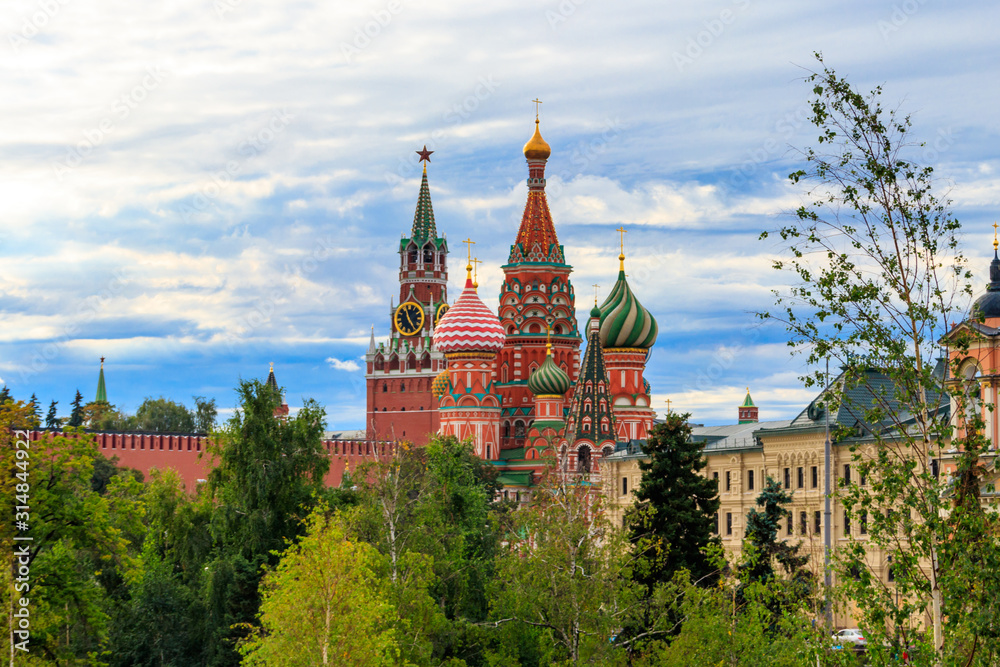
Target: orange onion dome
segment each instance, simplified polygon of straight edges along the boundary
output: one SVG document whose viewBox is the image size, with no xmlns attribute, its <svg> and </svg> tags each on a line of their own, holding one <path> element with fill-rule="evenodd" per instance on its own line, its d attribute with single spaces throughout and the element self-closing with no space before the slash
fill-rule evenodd
<svg viewBox="0 0 1000 667">
<path fill-rule="evenodd" d="M 551 149 L 548 143 L 542 138 L 539 128 L 539 121 L 536 117 L 536 127 L 533 135 L 525 145 L 523 149 L 523 153 L 527 159 L 538 159 L 547 160 L 551 153 Z"/>
<path fill-rule="evenodd" d="M 505 332 L 498 318 L 479 298 L 470 275 L 462 293 L 436 326 L 433 337 L 433 345 L 435 349 L 446 354 L 468 352 L 499 352 L 505 342 Z"/>
<path fill-rule="evenodd" d="M 447 369 L 440 372 L 435 378 L 432 383 L 431 388 L 432 395 L 436 398 L 439 399 L 450 391 L 450 377 L 449 372 Z"/>
</svg>

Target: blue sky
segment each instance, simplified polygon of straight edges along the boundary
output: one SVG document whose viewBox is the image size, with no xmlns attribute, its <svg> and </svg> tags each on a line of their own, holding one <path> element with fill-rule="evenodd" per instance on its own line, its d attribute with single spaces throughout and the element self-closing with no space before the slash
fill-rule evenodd
<svg viewBox="0 0 1000 667">
<path fill-rule="evenodd" d="M 148 395 L 191 403 L 192 395 L 214 396 L 225 410 L 233 406 L 238 378 L 264 377 L 271 361 L 293 407 L 309 396 L 326 406 L 332 430 L 361 427 L 365 389 L 360 363 L 371 326 L 386 336 L 390 299 L 397 288 L 397 240 L 411 225 L 420 176 L 414 151 L 425 144 L 435 151 L 428 171 L 438 228 L 451 239 L 453 269 L 461 266 L 459 238 L 473 237 L 481 264 L 480 293 L 492 307 L 525 199 L 523 145 L 532 132 L 533 98 L 542 98 L 542 130 L 553 151 L 548 168 L 550 205 L 580 296 L 616 278 L 617 226 L 625 225 L 630 284 L 661 326 L 648 372 L 657 408 L 667 400 L 707 425 L 732 421 L 748 385 L 765 419 L 792 417 L 811 397 L 800 384 L 801 360 L 789 356 L 780 327 L 757 325 L 751 312 L 766 309 L 786 278 L 769 267 L 778 245 L 757 241 L 760 231 L 777 227 L 802 199 L 785 177 L 799 166 L 795 151 L 816 138 L 807 122 L 809 86 L 802 80 L 815 52 L 862 89 L 882 84 L 886 101 L 914 114 L 915 135 L 929 143 L 916 157 L 934 166 L 965 230 L 965 250 L 984 277 L 1000 192 L 997 155 L 1000 96 L 1000 8 L 995 3 L 718 1 L 693 3 L 562 0 L 461 4 L 433 1 L 291 2 L 204 0 L 151 4 L 109 1 L 37 0 L 6 2 L 0 12 L 1 50 L 0 225 L 0 375 L 17 397 L 59 401 L 64 415 L 77 387 L 90 399 L 96 390 L 98 358 L 105 355 L 109 399 L 130 412 Z"/>
</svg>

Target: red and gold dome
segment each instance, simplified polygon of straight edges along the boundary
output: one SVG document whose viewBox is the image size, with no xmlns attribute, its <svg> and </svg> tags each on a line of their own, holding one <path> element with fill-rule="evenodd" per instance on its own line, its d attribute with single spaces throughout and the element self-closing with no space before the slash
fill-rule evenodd
<svg viewBox="0 0 1000 667">
<path fill-rule="evenodd" d="M 449 372 L 446 368 L 437 375 L 432 383 L 431 390 L 432 394 L 435 398 L 439 399 L 450 391 L 450 377 Z"/>
<path fill-rule="evenodd" d="M 496 353 L 504 346 L 505 333 L 498 318 L 479 298 L 472 280 L 469 275 L 463 292 L 436 326 L 433 338 L 433 345 L 435 349 L 446 354 L 473 352 Z"/>
</svg>

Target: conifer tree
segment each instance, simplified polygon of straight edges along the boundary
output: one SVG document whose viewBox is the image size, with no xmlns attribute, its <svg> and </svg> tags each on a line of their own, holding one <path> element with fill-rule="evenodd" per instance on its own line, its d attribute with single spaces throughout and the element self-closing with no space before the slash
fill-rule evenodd
<svg viewBox="0 0 1000 667">
<path fill-rule="evenodd" d="M 716 513 L 719 507 L 717 482 L 698 474 L 706 465 L 700 444 L 690 441 L 691 428 L 687 420 L 689 414 L 667 414 L 665 422 L 651 429 L 644 449 L 650 460 L 638 463 L 643 474 L 636 494 L 638 505 L 628 516 L 628 525 L 632 541 L 645 552 L 645 568 L 639 568 L 638 577 L 648 586 L 670 580 L 679 569 L 687 569 L 695 582 L 710 576 L 714 569 L 704 549 L 718 542 L 718 537 L 713 535 L 716 525 Z"/>
<path fill-rule="evenodd" d="M 13 398 L 9 389 L 5 384 L 0 391 L 0 405 L 2 405 Z"/>
<path fill-rule="evenodd" d="M 37 395 L 33 392 L 29 401 L 29 405 L 34 424 L 37 427 L 41 422 L 41 414 Z"/>
<path fill-rule="evenodd" d="M 812 573 L 804 569 L 809 557 L 798 554 L 802 543 L 792 544 L 784 540 L 779 541 L 778 536 L 782 521 L 793 521 L 792 515 L 786 508 L 792 500 L 791 494 L 786 492 L 777 480 L 769 477 L 755 503 L 762 509 L 753 508 L 747 515 L 747 525 L 744 543 L 744 551 L 749 557 L 740 567 L 740 578 L 744 585 L 754 582 L 769 584 L 775 577 L 775 564 L 780 565 L 789 579 L 801 585 L 800 593 L 807 594 L 811 588 Z"/>
<path fill-rule="evenodd" d="M 48 429 L 59 429 L 61 422 L 57 415 L 57 409 L 58 401 L 52 400 L 46 415 L 45 426 Z"/>
<path fill-rule="evenodd" d="M 67 425 L 73 427 L 79 427 L 83 425 L 84 417 L 83 396 L 78 389 L 72 404 L 72 411 Z"/>
</svg>

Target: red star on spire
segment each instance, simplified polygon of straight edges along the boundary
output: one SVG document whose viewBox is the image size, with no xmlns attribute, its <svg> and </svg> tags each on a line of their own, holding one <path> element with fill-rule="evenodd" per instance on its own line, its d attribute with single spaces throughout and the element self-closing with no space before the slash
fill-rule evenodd
<svg viewBox="0 0 1000 667">
<path fill-rule="evenodd" d="M 425 144 L 422 151 L 415 151 L 420 157 L 419 162 L 430 162 L 430 156 L 434 151 L 428 151 Z"/>
</svg>

